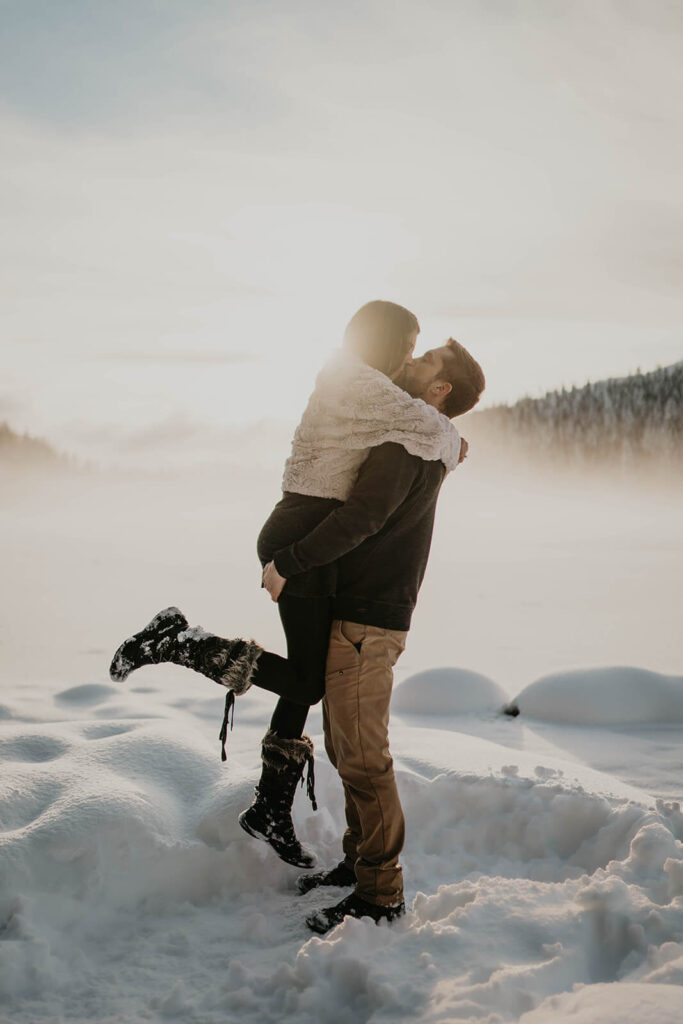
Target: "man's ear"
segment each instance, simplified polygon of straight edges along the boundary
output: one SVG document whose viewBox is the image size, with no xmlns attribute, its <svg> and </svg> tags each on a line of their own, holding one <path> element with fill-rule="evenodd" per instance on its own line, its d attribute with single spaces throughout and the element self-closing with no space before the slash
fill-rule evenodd
<svg viewBox="0 0 683 1024">
<path fill-rule="evenodd" d="M 442 399 L 446 397 L 452 390 L 452 386 L 450 382 L 437 379 L 438 380 L 433 381 L 429 389 L 432 394 L 435 398 Z"/>
</svg>

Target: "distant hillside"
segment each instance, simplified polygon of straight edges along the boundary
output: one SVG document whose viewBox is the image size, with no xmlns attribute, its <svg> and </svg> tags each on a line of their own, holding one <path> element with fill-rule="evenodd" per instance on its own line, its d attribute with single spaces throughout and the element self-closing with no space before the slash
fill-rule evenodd
<svg viewBox="0 0 683 1024">
<path fill-rule="evenodd" d="M 0 466 L 11 466 L 16 468 L 31 467 L 71 467 L 72 461 L 68 457 L 60 454 L 47 442 L 32 437 L 27 434 L 18 434 L 10 428 L 7 423 L 0 423 Z"/>
<path fill-rule="evenodd" d="M 634 460 L 683 464 L 683 361 L 671 366 L 622 378 L 609 379 L 566 390 L 550 392 L 540 399 L 525 398 L 510 406 L 498 406 L 470 415 L 467 429 L 480 440 L 498 441 L 502 435 L 522 445 L 527 453 L 536 457 L 605 461 L 624 465 Z"/>
</svg>

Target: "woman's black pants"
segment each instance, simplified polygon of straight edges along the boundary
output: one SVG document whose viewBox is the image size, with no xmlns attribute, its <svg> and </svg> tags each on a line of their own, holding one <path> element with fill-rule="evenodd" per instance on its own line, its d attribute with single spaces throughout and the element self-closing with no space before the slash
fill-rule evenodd
<svg viewBox="0 0 683 1024">
<path fill-rule="evenodd" d="M 278 601 L 278 608 L 287 641 L 287 658 L 265 651 L 259 657 L 252 683 L 280 696 L 269 727 L 282 738 L 301 738 L 310 706 L 321 700 L 325 689 L 325 670 L 332 618 L 331 599 L 324 597 L 297 597 L 282 593 Z"/>
</svg>

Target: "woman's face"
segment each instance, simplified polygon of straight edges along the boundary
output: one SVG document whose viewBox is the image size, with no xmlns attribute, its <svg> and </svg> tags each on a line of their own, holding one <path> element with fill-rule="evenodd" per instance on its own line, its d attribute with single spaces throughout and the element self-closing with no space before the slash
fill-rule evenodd
<svg viewBox="0 0 683 1024">
<path fill-rule="evenodd" d="M 412 358 L 417 339 L 418 331 L 413 331 L 408 339 L 408 347 L 403 361 L 390 376 L 390 380 L 394 381 L 401 375 L 406 368 L 412 364 Z"/>
</svg>

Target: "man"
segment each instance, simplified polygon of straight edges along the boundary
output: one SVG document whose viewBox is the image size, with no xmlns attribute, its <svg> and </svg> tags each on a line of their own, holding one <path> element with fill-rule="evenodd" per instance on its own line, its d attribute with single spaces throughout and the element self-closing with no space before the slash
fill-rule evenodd
<svg viewBox="0 0 683 1024">
<path fill-rule="evenodd" d="M 405 913 L 400 855 L 404 840 L 404 820 L 394 776 L 388 740 L 389 708 L 395 663 L 402 652 L 428 559 L 437 497 L 446 472 L 442 462 L 422 460 L 395 443 L 388 443 L 372 449 L 360 471 L 350 497 L 303 539 L 278 552 L 264 574 L 264 583 L 275 600 L 288 578 L 338 559 L 338 578 L 327 666 L 323 716 L 326 752 L 343 781 L 347 827 L 343 840 L 344 859 L 333 871 L 303 876 L 298 883 L 302 894 L 319 885 L 355 886 L 355 891 L 340 902 L 306 918 L 308 926 L 322 934 L 347 916 L 392 920 Z M 397 384 L 452 418 L 473 408 L 486 385 L 480 365 L 454 339 L 408 364 Z"/>
</svg>

